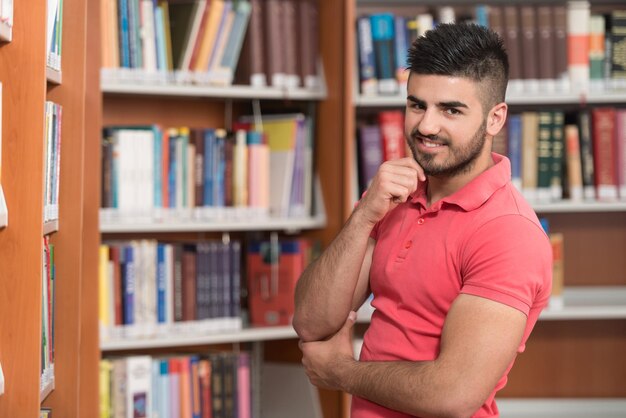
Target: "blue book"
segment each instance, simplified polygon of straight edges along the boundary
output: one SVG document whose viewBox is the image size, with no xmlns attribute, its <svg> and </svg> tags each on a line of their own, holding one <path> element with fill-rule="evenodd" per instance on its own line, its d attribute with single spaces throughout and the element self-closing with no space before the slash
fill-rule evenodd
<svg viewBox="0 0 626 418">
<path fill-rule="evenodd" d="M 508 142 L 507 146 L 511 165 L 511 175 L 512 183 L 521 191 L 522 171 L 522 124 L 521 115 L 517 114 L 513 115 L 510 115 L 507 124 L 507 138 Z"/>
<path fill-rule="evenodd" d="M 191 403 L 192 409 L 191 407 L 192 418 L 201 418 L 202 413 L 201 404 L 201 399 L 202 395 L 200 391 L 199 364 L 199 356 L 193 355 L 189 357 L 190 363 L 190 374 Z"/>
<path fill-rule="evenodd" d="M 176 153 L 178 139 L 177 130 L 170 130 L 169 139 L 169 168 L 168 179 L 169 183 L 168 192 L 169 208 L 176 208 L 176 182 L 177 160 L 177 151 Z"/>
<path fill-rule="evenodd" d="M 231 317 L 238 318 L 241 314 L 241 261 L 241 243 L 238 241 L 231 241 L 231 289 L 232 293 L 231 300 L 231 310 L 230 308 Z"/>
<path fill-rule="evenodd" d="M 157 317 L 158 323 L 166 323 L 166 274 L 165 251 L 165 244 L 159 243 L 157 245 Z"/>
<path fill-rule="evenodd" d="M 371 22 L 369 16 L 363 16 L 358 18 L 357 23 L 358 35 L 359 65 L 359 70 L 361 94 L 368 96 L 377 94 L 377 80 L 375 56 L 372 37 Z"/>
<path fill-rule="evenodd" d="M 124 309 L 123 307 L 124 319 L 124 325 L 130 325 L 134 323 L 134 308 L 135 276 L 134 253 L 134 249 L 130 244 L 123 247 L 124 261 L 123 268 Z"/>
<path fill-rule="evenodd" d="M 153 165 L 154 177 L 154 208 L 163 208 L 162 183 L 162 174 L 163 170 L 162 157 L 162 130 L 157 126 L 153 124 L 152 128 L 154 136 L 154 161 Z"/>
<path fill-rule="evenodd" d="M 128 11 L 129 9 L 128 0 L 119 0 L 119 7 L 118 14 L 119 20 L 120 62 L 121 67 L 126 68 L 131 68 L 130 48 L 129 41 L 129 21 Z"/>
<path fill-rule="evenodd" d="M 203 196 L 204 206 L 213 206 L 213 171 L 214 161 L 213 161 L 215 137 L 215 131 L 212 129 L 206 129 L 204 133 L 204 148 L 205 152 L 204 157 L 203 172 L 204 180 L 204 189 Z"/>
<path fill-rule="evenodd" d="M 226 131 L 221 130 L 216 134 L 213 161 L 214 167 L 213 186 L 214 200 L 213 205 L 217 207 L 225 207 L 225 192 L 224 188 L 225 172 L 225 151 Z"/>
<path fill-rule="evenodd" d="M 394 28 L 394 15 L 390 13 L 371 14 L 370 18 L 372 29 L 372 36 L 378 83 L 378 93 L 383 95 L 396 94 L 398 91 L 398 84 L 395 77 L 395 73 Z"/>
<path fill-rule="evenodd" d="M 157 60 L 157 66 L 158 70 L 163 71 L 167 71 L 167 62 L 165 42 L 165 37 L 163 23 L 163 12 L 161 7 L 157 5 L 155 0 L 154 16 L 155 18 L 155 36 Z"/>
<path fill-rule="evenodd" d="M 162 414 L 158 416 L 166 417 L 169 416 L 170 410 L 170 384 L 169 367 L 169 363 L 167 359 L 159 359 L 161 360 L 156 360 L 159 364 L 159 394 L 160 402 L 160 406 Z"/>
<path fill-rule="evenodd" d="M 410 42 L 407 27 L 407 18 L 403 16 L 395 16 L 394 20 L 395 26 L 395 65 L 396 79 L 401 83 L 405 84 L 408 80 L 407 59 L 408 50 L 410 46 Z"/>
</svg>

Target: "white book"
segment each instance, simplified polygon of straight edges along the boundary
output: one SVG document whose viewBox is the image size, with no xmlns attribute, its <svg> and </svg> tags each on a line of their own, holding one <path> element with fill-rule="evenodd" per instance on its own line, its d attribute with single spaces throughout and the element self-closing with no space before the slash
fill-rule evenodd
<svg viewBox="0 0 626 418">
<path fill-rule="evenodd" d="M 571 88 L 576 92 L 586 93 L 589 89 L 589 84 L 590 70 L 589 66 L 588 51 L 579 51 L 578 48 L 569 48 L 568 59 L 568 69 Z M 573 39 L 589 37 L 590 5 L 588 1 L 570 1 L 567 5 L 567 23 L 568 43 Z M 579 57 L 576 53 L 581 54 Z"/>
<path fill-rule="evenodd" d="M 148 72 L 155 72 L 157 68 L 156 38 L 154 20 L 154 6 L 152 0 L 141 0 L 141 34 L 143 58 L 143 68 Z"/>
<path fill-rule="evenodd" d="M 152 417 L 152 381 L 151 377 L 152 369 L 152 358 L 149 356 L 131 356 L 126 359 L 126 370 L 127 374 L 126 387 L 126 418 L 147 417 Z"/>
</svg>

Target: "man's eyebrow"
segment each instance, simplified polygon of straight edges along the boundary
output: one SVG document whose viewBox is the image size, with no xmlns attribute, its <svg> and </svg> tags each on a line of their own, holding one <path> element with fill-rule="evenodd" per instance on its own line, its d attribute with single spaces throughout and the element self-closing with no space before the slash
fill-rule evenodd
<svg viewBox="0 0 626 418">
<path fill-rule="evenodd" d="M 458 101 L 449 101 L 447 102 L 441 102 L 437 104 L 438 107 L 445 108 L 469 108 L 468 105 L 462 102 Z M 426 102 L 420 99 L 419 99 L 412 95 L 408 95 L 406 100 L 422 106 L 426 106 Z"/>
<path fill-rule="evenodd" d="M 419 99 L 412 95 L 408 95 L 407 97 L 407 101 L 409 101 L 419 105 L 425 105 L 426 103 L 422 100 Z"/>
<path fill-rule="evenodd" d="M 468 108 L 468 107 L 465 103 L 458 101 L 450 101 L 448 102 L 442 102 L 438 103 L 439 108 L 440 107 L 449 108 L 457 108 L 459 107 L 464 108 Z"/>
</svg>

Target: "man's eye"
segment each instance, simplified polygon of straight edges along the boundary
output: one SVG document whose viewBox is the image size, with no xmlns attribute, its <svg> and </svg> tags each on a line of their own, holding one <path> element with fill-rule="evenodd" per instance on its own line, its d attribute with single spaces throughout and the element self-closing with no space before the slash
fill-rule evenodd
<svg viewBox="0 0 626 418">
<path fill-rule="evenodd" d="M 445 110 L 447 111 L 446 112 L 451 115 L 457 115 L 462 113 L 458 110 L 454 108 L 449 108 Z"/>
</svg>

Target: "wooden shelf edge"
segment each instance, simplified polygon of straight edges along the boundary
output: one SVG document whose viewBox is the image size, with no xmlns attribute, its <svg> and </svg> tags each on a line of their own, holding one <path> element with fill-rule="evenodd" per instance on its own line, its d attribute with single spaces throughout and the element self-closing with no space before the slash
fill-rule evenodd
<svg viewBox="0 0 626 418">
<path fill-rule="evenodd" d="M 139 349 L 183 347 L 203 345 L 224 344 L 246 342 L 255 342 L 297 338 L 297 334 L 291 325 L 287 326 L 257 327 L 244 328 L 240 330 L 221 332 L 213 334 L 201 335 L 182 335 L 162 336 L 151 338 L 123 338 L 107 340 L 102 340 L 100 344 L 101 351 L 106 352 Z"/>
<path fill-rule="evenodd" d="M 62 84 L 62 75 L 61 71 L 57 70 L 54 69 L 47 66 L 46 69 L 46 78 L 48 82 L 55 85 L 59 85 Z"/>
</svg>

